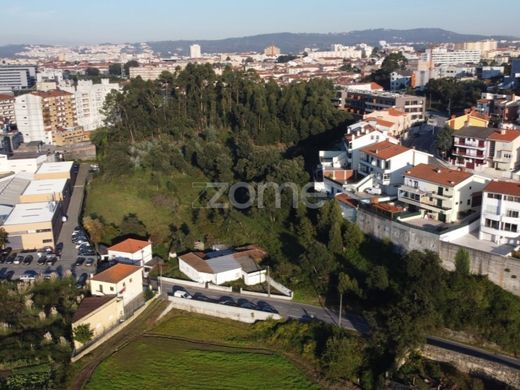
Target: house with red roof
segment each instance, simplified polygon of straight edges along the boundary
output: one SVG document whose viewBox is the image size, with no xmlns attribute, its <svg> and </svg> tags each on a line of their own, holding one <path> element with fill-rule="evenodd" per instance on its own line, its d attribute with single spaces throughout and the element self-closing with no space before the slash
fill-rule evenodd
<svg viewBox="0 0 520 390">
<path fill-rule="evenodd" d="M 477 210 L 481 207 L 482 191 L 488 181 L 484 178 L 472 174 L 462 169 L 451 169 L 441 166 L 430 164 L 419 164 L 404 172 L 404 183 L 399 187 L 398 200 L 422 211 L 424 216 L 447 223 L 455 222 L 460 219 L 461 215 L 472 210 Z"/>
<path fill-rule="evenodd" d="M 132 263 L 136 265 L 143 266 L 150 262 L 152 259 L 152 245 L 151 241 L 128 238 L 121 242 L 112 246 L 107 249 L 108 258 Z"/>
<path fill-rule="evenodd" d="M 399 137 L 412 126 L 410 118 L 405 112 L 396 108 L 388 108 L 386 109 L 378 110 L 364 115 L 364 120 L 378 129 L 393 137 Z"/>
<path fill-rule="evenodd" d="M 122 299 L 125 306 L 137 300 L 142 299 L 143 295 L 143 268 L 135 265 L 121 263 L 117 263 L 111 267 L 94 275 L 90 281 L 90 288 L 92 296 L 99 296 L 114 295 Z"/>
</svg>

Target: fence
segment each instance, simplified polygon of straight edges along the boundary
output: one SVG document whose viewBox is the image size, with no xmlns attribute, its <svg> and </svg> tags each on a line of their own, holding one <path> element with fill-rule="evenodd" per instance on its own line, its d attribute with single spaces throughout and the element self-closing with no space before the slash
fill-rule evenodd
<svg viewBox="0 0 520 390">
<path fill-rule="evenodd" d="M 291 298 L 292 300 L 293 295 L 293 291 L 279 283 L 280 282 L 277 282 L 269 276 L 266 279 L 268 283 L 283 294 Z"/>
<path fill-rule="evenodd" d="M 206 288 L 212 290 L 223 291 L 228 292 L 232 292 L 232 290 L 233 290 L 231 286 L 227 287 L 228 286 L 219 286 L 208 282 Z"/>
<path fill-rule="evenodd" d="M 240 294 L 253 296 L 260 297 L 270 298 L 286 300 L 292 300 L 293 298 L 291 294 L 291 296 L 276 294 L 272 294 L 257 292 L 246 290 L 245 290 L 241 288 L 240 290 Z"/>
<path fill-rule="evenodd" d="M 159 285 L 161 285 L 161 281 L 183 285 L 200 288 L 205 288 L 205 284 L 181 279 L 162 277 L 158 277 Z"/>
</svg>

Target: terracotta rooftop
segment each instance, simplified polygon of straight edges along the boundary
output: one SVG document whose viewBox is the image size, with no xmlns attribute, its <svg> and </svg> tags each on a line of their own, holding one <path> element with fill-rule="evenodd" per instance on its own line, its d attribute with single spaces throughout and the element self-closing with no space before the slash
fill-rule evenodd
<svg viewBox="0 0 520 390">
<path fill-rule="evenodd" d="M 37 91 L 31 92 L 32 95 L 39 96 L 43 98 L 55 97 L 64 96 L 72 96 L 72 94 L 68 92 L 60 90 L 51 90 L 47 91 Z"/>
<path fill-rule="evenodd" d="M 16 98 L 12 95 L 4 94 L 0 94 L 0 101 L 3 100 L 13 100 Z"/>
<path fill-rule="evenodd" d="M 484 189 L 483 191 L 515 196 L 520 196 L 520 183 L 516 182 L 495 181 L 491 181 Z"/>
<path fill-rule="evenodd" d="M 73 323 L 85 317 L 96 310 L 104 305 L 116 297 L 116 295 L 107 295 L 103 296 L 93 296 L 84 298 L 81 302 L 79 306 L 72 319 Z"/>
<path fill-rule="evenodd" d="M 370 85 L 371 90 L 383 90 L 384 88 L 382 86 L 375 82 L 371 82 Z"/>
<path fill-rule="evenodd" d="M 369 145 L 361 149 L 362 152 L 372 155 L 380 159 L 385 160 L 394 157 L 407 151 L 411 149 L 398 144 L 394 144 L 386 140 L 375 144 Z"/>
<path fill-rule="evenodd" d="M 113 266 L 93 276 L 90 280 L 111 283 L 117 283 L 122 280 L 136 272 L 141 270 L 143 268 L 141 267 L 128 264 L 118 263 Z"/>
<path fill-rule="evenodd" d="M 148 241 L 129 238 L 123 241 L 108 248 L 108 250 L 116 251 L 120 252 L 129 253 L 135 253 L 143 249 L 152 244 Z"/>
<path fill-rule="evenodd" d="M 195 269 L 199 272 L 214 274 L 213 270 L 202 257 L 193 252 L 190 252 L 183 255 L 179 256 L 179 258 L 186 262 L 189 265 Z"/>
<path fill-rule="evenodd" d="M 488 139 L 498 141 L 503 141 L 510 142 L 514 140 L 520 136 L 520 131 L 518 130 L 500 129 L 498 129 L 488 136 Z"/>
<path fill-rule="evenodd" d="M 405 176 L 419 179 L 444 186 L 449 187 L 456 186 L 473 175 L 471 173 L 459 170 L 455 170 L 429 164 L 420 164 L 405 172 Z"/>
<path fill-rule="evenodd" d="M 337 195 L 336 194 L 335 198 L 337 201 L 351 207 L 356 208 L 358 205 L 358 201 L 354 199 L 349 197 L 345 194 L 343 193 L 341 193 Z"/>
<path fill-rule="evenodd" d="M 402 111 L 395 108 L 390 108 L 387 110 L 389 115 L 394 116 L 405 116 L 406 114 L 406 113 Z"/>
</svg>

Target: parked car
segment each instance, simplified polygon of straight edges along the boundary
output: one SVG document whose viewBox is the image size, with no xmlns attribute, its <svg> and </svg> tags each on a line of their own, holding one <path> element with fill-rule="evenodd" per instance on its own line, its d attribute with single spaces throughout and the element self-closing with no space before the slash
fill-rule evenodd
<svg viewBox="0 0 520 390">
<path fill-rule="evenodd" d="M 6 263 L 9 264 L 13 264 L 13 263 L 16 258 L 16 254 L 13 253 L 9 255 L 6 259 Z"/>
<path fill-rule="evenodd" d="M 256 305 L 249 301 L 245 299 L 242 298 L 237 301 L 238 305 L 242 308 L 248 309 L 255 310 L 257 309 Z"/>
<path fill-rule="evenodd" d="M 23 264 L 26 265 L 27 265 L 31 264 L 33 260 L 33 256 L 31 255 L 27 255 L 23 260 Z"/>
<path fill-rule="evenodd" d="M 2 248 L 1 253 L 2 255 L 7 256 L 11 253 L 12 249 L 11 247 L 7 247 L 3 249 Z"/>
<path fill-rule="evenodd" d="M 381 195 L 382 193 L 382 192 L 381 188 L 375 187 L 368 187 L 370 188 L 366 188 L 365 191 L 366 193 L 374 195 Z"/>
<path fill-rule="evenodd" d="M 48 254 L 48 253 L 52 253 L 53 252 L 53 248 L 49 246 L 44 246 L 46 247 L 43 247 L 41 251 Z"/>
<path fill-rule="evenodd" d="M 48 257 L 46 263 L 48 265 L 52 266 L 57 262 L 57 258 L 54 256 L 50 257 Z"/>
<path fill-rule="evenodd" d="M 31 281 L 35 280 L 38 275 L 37 271 L 27 270 L 20 276 L 20 280 L 23 281 Z"/>
<path fill-rule="evenodd" d="M 37 263 L 38 265 L 42 265 L 46 263 L 47 259 L 47 256 L 43 255 L 42 256 L 38 258 Z"/>
<path fill-rule="evenodd" d="M 264 301 L 258 301 L 257 304 L 259 310 L 272 313 L 277 313 L 277 311 L 273 306 L 268 303 Z"/>
<path fill-rule="evenodd" d="M 84 263 L 86 259 L 83 257 L 79 257 L 76 259 L 75 266 L 80 266 L 84 264 L 82 263 Z"/>
<path fill-rule="evenodd" d="M 50 271 L 46 271 L 43 275 L 43 278 L 46 279 L 51 279 L 59 276 L 57 272 L 48 270 Z"/>
<path fill-rule="evenodd" d="M 88 258 L 85 262 L 85 264 L 84 265 L 88 267 L 92 266 L 94 264 L 95 260 L 92 258 Z"/>
<path fill-rule="evenodd" d="M 4 255 L 0 255 L 0 264 L 4 264 L 6 260 L 6 256 Z"/>
<path fill-rule="evenodd" d="M 23 262 L 24 258 L 24 256 L 20 255 L 19 255 L 13 260 L 13 264 L 21 264 Z"/>
<path fill-rule="evenodd" d="M 181 290 L 175 290 L 173 294 L 174 297 L 182 298 L 187 299 L 192 299 L 192 297 L 188 292 Z"/>
<path fill-rule="evenodd" d="M 222 296 L 218 301 L 218 303 L 225 305 L 234 306 L 236 306 L 236 304 L 232 297 L 226 296 Z"/>
<path fill-rule="evenodd" d="M 84 287 L 88 278 L 88 274 L 86 273 L 82 273 L 78 278 L 77 280 L 76 287 L 77 288 L 79 289 Z"/>
<path fill-rule="evenodd" d="M 59 255 L 59 253 L 60 255 L 63 249 L 63 245 L 64 247 L 63 243 L 58 243 L 55 248 L 55 253 Z"/>
<path fill-rule="evenodd" d="M 198 292 L 193 295 L 193 299 L 197 300 L 202 301 L 210 302 L 213 301 L 212 299 L 206 296 L 199 292 Z"/>
</svg>

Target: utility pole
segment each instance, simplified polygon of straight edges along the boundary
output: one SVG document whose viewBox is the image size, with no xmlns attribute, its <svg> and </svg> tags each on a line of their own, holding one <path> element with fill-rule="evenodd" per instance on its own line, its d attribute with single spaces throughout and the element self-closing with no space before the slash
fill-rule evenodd
<svg viewBox="0 0 520 390">
<path fill-rule="evenodd" d="M 343 295 L 344 294 L 340 293 L 340 302 L 338 318 L 338 326 L 342 327 L 341 326 L 342 314 L 342 307 Z"/>
<path fill-rule="evenodd" d="M 269 298 L 271 294 L 270 291 L 270 268 L 271 267 L 267 266 L 267 276 L 268 292 L 268 293 Z"/>
</svg>

